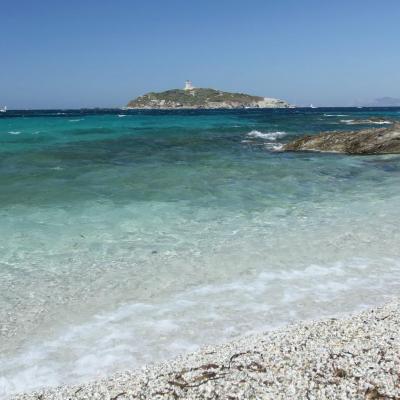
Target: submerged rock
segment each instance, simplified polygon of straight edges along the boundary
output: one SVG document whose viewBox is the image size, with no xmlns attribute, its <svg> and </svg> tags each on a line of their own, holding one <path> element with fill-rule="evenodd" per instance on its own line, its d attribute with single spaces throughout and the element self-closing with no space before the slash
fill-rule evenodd
<svg viewBox="0 0 400 400">
<path fill-rule="evenodd" d="M 400 123 L 393 123 L 390 127 L 386 128 L 372 129 L 366 129 L 357 131 L 341 132 L 327 132 L 316 135 L 309 135 L 298 139 L 283 146 L 283 151 L 310 151 L 335 152 L 349 154 L 393 154 L 400 153 Z"/>
</svg>

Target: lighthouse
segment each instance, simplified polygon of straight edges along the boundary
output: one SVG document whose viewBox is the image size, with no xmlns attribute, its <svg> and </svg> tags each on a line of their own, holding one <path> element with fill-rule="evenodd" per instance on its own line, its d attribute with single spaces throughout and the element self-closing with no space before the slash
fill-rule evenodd
<svg viewBox="0 0 400 400">
<path fill-rule="evenodd" d="M 190 90 L 194 89 L 194 86 L 193 86 L 191 81 L 190 80 L 186 80 L 185 83 L 184 90 Z"/>
</svg>

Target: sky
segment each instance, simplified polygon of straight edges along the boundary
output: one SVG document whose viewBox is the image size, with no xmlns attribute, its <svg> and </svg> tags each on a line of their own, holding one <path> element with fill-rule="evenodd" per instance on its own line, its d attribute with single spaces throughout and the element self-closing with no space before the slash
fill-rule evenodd
<svg viewBox="0 0 400 400">
<path fill-rule="evenodd" d="M 4 105 L 14 109 L 43 108 L 116 107 L 125 105 L 129 100 L 149 91 L 157 91 L 183 87 L 184 81 L 189 78 L 196 87 L 210 87 L 228 91 L 237 91 L 269 97 L 277 97 L 299 105 L 346 106 L 384 96 L 400 97 L 400 0 L 146 0 L 37 0 L 0 0 L 0 107 Z"/>
</svg>

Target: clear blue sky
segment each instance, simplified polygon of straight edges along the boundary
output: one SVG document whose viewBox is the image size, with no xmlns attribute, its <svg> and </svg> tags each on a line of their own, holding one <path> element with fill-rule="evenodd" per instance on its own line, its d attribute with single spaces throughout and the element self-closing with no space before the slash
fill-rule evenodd
<svg viewBox="0 0 400 400">
<path fill-rule="evenodd" d="M 350 105 L 357 99 L 366 100 L 384 96 L 400 97 L 400 0 L 155 0 L 151 1 L 123 0 L 18 0 L 12 1 L 0 0 L 0 106 L 5 104 L 12 108 L 108 107 L 125 105 L 128 100 L 146 92 L 181 87 L 185 79 L 191 79 L 195 85 L 281 98 L 300 104 L 335 105 Z"/>
</svg>

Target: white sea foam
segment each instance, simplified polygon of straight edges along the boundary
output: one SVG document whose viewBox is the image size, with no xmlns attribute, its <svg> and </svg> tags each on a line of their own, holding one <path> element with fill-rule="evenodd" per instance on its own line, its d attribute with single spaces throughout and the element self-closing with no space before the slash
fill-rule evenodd
<svg viewBox="0 0 400 400">
<path fill-rule="evenodd" d="M 118 117 L 120 118 L 128 116 L 125 114 L 119 114 Z"/>
<path fill-rule="evenodd" d="M 390 121 L 368 121 L 368 123 L 381 125 L 384 124 L 392 124 L 392 122 Z"/>
<path fill-rule="evenodd" d="M 261 132 L 257 130 L 253 130 L 247 134 L 248 137 L 252 137 L 257 138 L 272 140 L 274 141 L 279 138 L 283 137 L 287 135 L 287 133 L 283 131 L 267 132 Z"/>
<path fill-rule="evenodd" d="M 70 119 L 69 122 L 78 122 L 83 121 L 83 119 Z"/>
<path fill-rule="evenodd" d="M 18 135 L 22 133 L 19 131 L 10 131 L 7 133 L 14 135 Z"/>
<path fill-rule="evenodd" d="M 265 140 L 262 144 L 265 148 L 271 151 L 278 151 L 282 150 L 283 144 L 276 141 L 279 138 L 283 137 L 287 135 L 287 133 L 283 131 L 266 132 L 262 132 L 257 130 L 253 130 L 247 134 L 248 139 L 249 138 L 259 138 Z M 253 142 L 250 140 L 242 140 L 242 143 Z"/>
<path fill-rule="evenodd" d="M 348 115 L 344 114 L 324 114 L 324 116 L 331 117 L 344 117 Z"/>
<path fill-rule="evenodd" d="M 344 119 L 339 121 L 341 122 L 349 125 L 362 124 L 374 124 L 379 125 L 392 124 L 392 122 L 387 120 L 377 120 L 379 121 L 367 119 L 365 120 L 364 120 Z"/>
<path fill-rule="evenodd" d="M 283 144 L 281 143 L 266 143 L 265 146 L 268 149 L 272 151 L 281 151 L 283 147 Z"/>
</svg>

